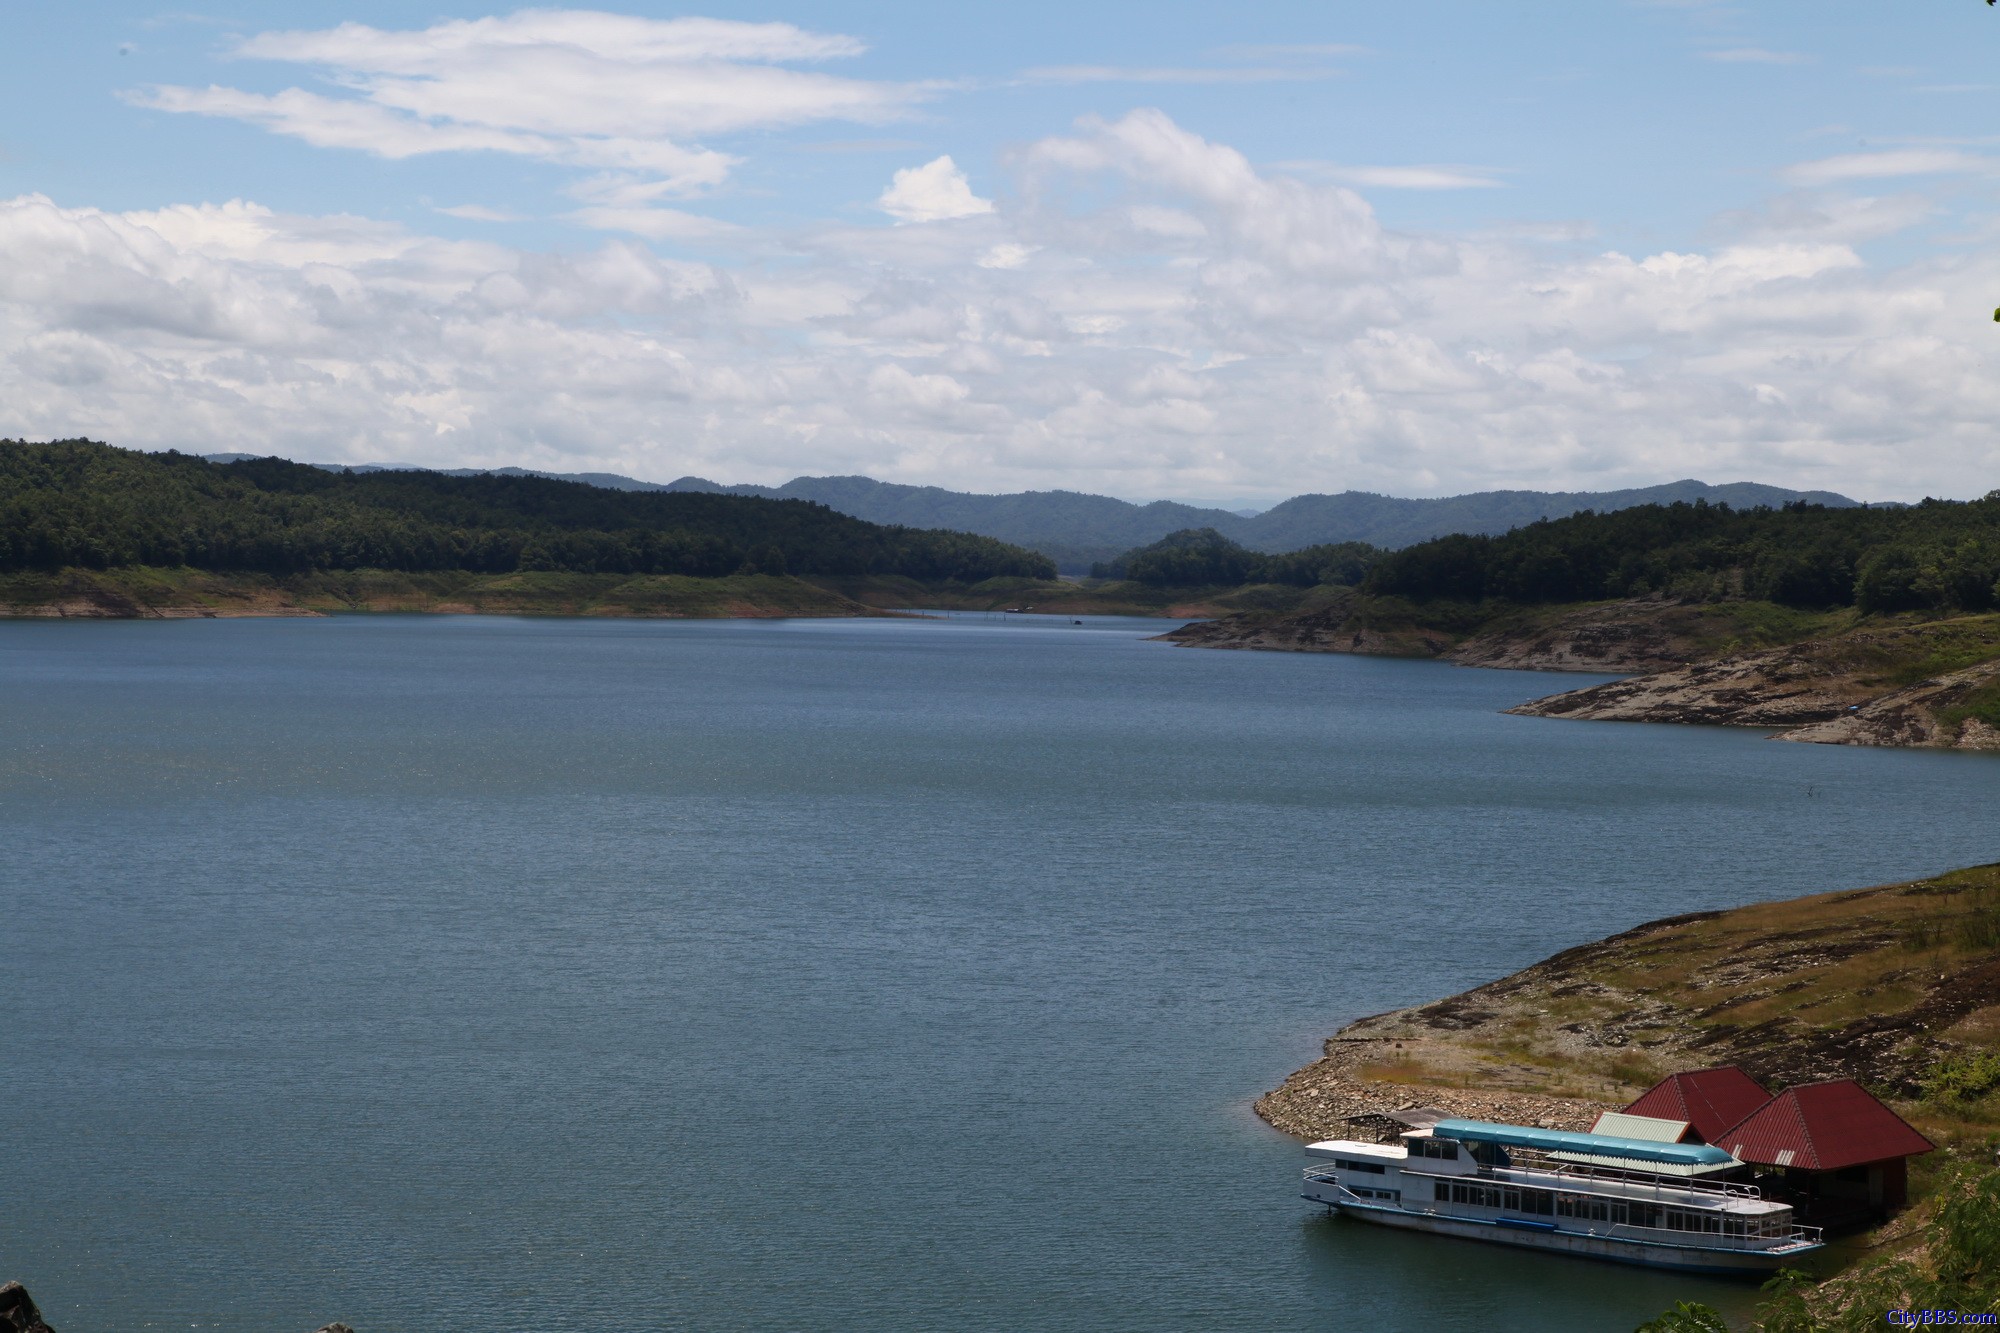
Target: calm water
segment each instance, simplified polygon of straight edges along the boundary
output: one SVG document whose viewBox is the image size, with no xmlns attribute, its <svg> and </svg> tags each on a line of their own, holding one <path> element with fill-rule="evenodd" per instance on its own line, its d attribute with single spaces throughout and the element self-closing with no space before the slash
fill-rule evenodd
<svg viewBox="0 0 2000 1333">
<path fill-rule="evenodd" d="M 1294 1197 L 1299 1150 L 1255 1120 L 1248 1106 L 1349 1018 L 1457 991 L 1573 944 L 1664 914 L 1901 877 L 1992 858 L 2000 762 L 1974 757 L 1771 744 L 1750 733 L 1504 718 L 1494 710 L 1578 680 L 1349 657 L 1197 652 L 1143 641 L 1158 621 L 712 623 L 346 617 L 323 621 L 0 624 L 0 1275 L 24 1278 L 62 1333 L 157 1328 L 293 1333 L 341 1317 L 365 1333 L 577 1329 L 1627 1329 L 1682 1294 L 1741 1301 L 1740 1289 L 1327 1221 Z"/>
</svg>

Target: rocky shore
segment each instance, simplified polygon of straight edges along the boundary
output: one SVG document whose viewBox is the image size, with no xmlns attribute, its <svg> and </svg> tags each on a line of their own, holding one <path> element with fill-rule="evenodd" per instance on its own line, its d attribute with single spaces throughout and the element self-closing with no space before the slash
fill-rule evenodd
<svg viewBox="0 0 2000 1333">
<path fill-rule="evenodd" d="M 1784 728 L 1779 740 L 1832 744 L 2000 750 L 2000 729 L 1985 718 L 2000 704 L 2000 642 L 2000 618 L 1986 616 L 1862 630 L 1773 650 L 1738 654 L 1539 699 L 1506 711 L 1519 715 L 1607 721 L 1632 721 Z"/>
<path fill-rule="evenodd" d="M 55 1329 L 47 1324 L 26 1288 L 19 1281 L 10 1281 L 0 1286 L 0 1333 L 56 1333 Z M 319 1328 L 315 1333 L 356 1333 L 349 1325 L 337 1322 Z"/>
<path fill-rule="evenodd" d="M 1353 592 L 1309 613 L 1286 615 L 1241 614 L 1186 626 L 1160 638 L 1186 647 L 1429 657 L 1464 665 L 1502 669 L 1635 673 L 1631 678 L 1536 699 L 1506 711 L 1518 715 L 1583 720 L 1661 722 L 1783 729 L 1782 739 L 1811 743 L 2000 750 L 2000 616 L 1980 615 L 1918 621 L 1907 617 L 1870 620 L 1853 613 L 1803 613 L 1752 603 L 1680 603 L 1654 598 L 1562 608 L 1522 608 L 1490 614 L 1463 633 L 1409 621 L 1410 607 L 1388 611 Z"/>
<path fill-rule="evenodd" d="M 10 1281 L 0 1286 L 0 1329 L 7 1333 L 55 1333 L 54 1329 L 45 1322 L 39 1310 L 23 1285 L 17 1281 Z"/>
<path fill-rule="evenodd" d="M 1368 1076 L 1364 1071 L 1390 1053 L 1382 1044 L 1394 1039 L 1355 1035 L 1356 1024 L 1327 1040 L 1325 1057 L 1293 1073 L 1282 1085 L 1256 1101 L 1254 1111 L 1274 1128 L 1309 1141 L 1331 1138 L 1389 1141 L 1404 1127 L 1396 1113 L 1424 1109 L 1458 1117 L 1570 1130 L 1588 1130 L 1602 1110 L 1616 1109 L 1613 1104 L 1527 1092 L 1449 1086 L 1438 1083 L 1392 1083 Z"/>
</svg>

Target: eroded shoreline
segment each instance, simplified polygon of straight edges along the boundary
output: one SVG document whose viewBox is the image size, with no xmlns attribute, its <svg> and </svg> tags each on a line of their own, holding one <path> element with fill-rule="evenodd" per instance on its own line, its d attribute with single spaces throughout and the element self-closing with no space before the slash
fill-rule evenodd
<svg viewBox="0 0 2000 1333">
<path fill-rule="evenodd" d="M 1375 1137 L 1393 1111 L 1429 1105 L 1457 1115 L 1563 1128 L 1586 1128 L 1599 1111 L 1624 1106 L 1660 1078 L 1674 1071 L 1734 1063 L 1774 1088 L 1849 1077 L 1887 1094 L 1906 1117 L 1943 1143 L 1964 1127 L 1922 1092 L 1940 1061 L 1978 1056 L 2000 1045 L 2000 963 L 1991 944 L 2000 919 L 2000 865 L 1987 865 L 1916 881 L 1666 918 L 1576 947 L 1458 995 L 1357 1020 L 1326 1040 L 1323 1055 L 1256 1101 L 1256 1112 L 1271 1125 L 1298 1138 Z"/>
</svg>

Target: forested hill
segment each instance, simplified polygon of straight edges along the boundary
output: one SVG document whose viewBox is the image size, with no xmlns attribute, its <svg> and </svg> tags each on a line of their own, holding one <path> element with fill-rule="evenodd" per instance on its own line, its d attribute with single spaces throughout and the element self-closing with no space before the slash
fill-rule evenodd
<svg viewBox="0 0 2000 1333">
<path fill-rule="evenodd" d="M 1865 612 L 1932 610 L 1984 611 L 2000 605 L 2000 489 L 1975 502 L 1928 501 L 1897 509 L 1835 509 L 1806 505 L 1744 511 L 1701 503 L 1651 506 L 1535 523 L 1498 537 L 1453 535 L 1386 554 L 1373 562 L 1362 586 L 1369 593 L 1424 601 L 1554 603 L 1662 595 L 1696 602 L 1749 598 L 1803 608 L 1854 606 Z"/>
<path fill-rule="evenodd" d="M 745 571 L 813 575 L 890 574 L 925 580 L 973 582 L 998 576 L 1051 577 L 1055 570 L 1048 558 L 980 535 L 877 525 L 807 501 L 695 493 L 631 492 L 533 476 L 449 475 L 424 471 L 337 472 L 269 457 L 221 463 L 176 453 L 148 454 L 75 439 L 51 443 L 0 441 L 0 571 L 151 566 L 287 574 L 324 570 L 467 571 L 501 573 L 520 570 L 721 576 Z"/>
</svg>

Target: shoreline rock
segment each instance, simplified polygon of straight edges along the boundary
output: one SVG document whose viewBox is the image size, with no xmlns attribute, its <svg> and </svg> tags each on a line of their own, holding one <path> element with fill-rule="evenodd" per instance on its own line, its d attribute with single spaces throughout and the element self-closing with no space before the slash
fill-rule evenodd
<svg viewBox="0 0 2000 1333">
<path fill-rule="evenodd" d="M 23 1285 L 17 1281 L 10 1281 L 0 1286 L 0 1329 L 8 1333 L 56 1333 L 45 1321 L 35 1303 Z"/>
<path fill-rule="evenodd" d="M 1588 1130 L 1600 1112 L 1617 1108 L 1613 1104 L 1520 1091 L 1447 1086 L 1435 1083 L 1401 1084 L 1361 1077 L 1356 1068 L 1371 1057 L 1379 1057 L 1390 1038 L 1345 1036 L 1371 1020 L 1360 1020 L 1326 1041 L 1324 1057 L 1290 1075 L 1281 1086 L 1254 1102 L 1255 1113 L 1274 1128 L 1307 1141 L 1330 1138 L 1388 1140 L 1401 1130 L 1395 1114 L 1421 1107 L 1444 1111 L 1453 1116 L 1568 1130 Z"/>
<path fill-rule="evenodd" d="M 1504 710 L 1514 715 L 1598 721 L 1659 722 L 1785 729 L 1775 739 L 1807 743 L 2000 751 L 2000 728 L 1958 710 L 2000 685 L 2000 656 L 1897 688 L 1890 685 L 1899 651 L 1905 658 L 1927 649 L 1925 626 L 1856 634 L 1722 659 L 1553 695 Z M 1951 622 L 1941 622 L 1936 637 L 1942 639 Z"/>
</svg>

